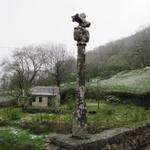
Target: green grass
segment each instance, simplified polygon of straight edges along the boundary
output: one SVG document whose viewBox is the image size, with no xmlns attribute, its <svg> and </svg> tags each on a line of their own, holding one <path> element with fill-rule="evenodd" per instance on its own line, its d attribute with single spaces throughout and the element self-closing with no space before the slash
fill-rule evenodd
<svg viewBox="0 0 150 150">
<path fill-rule="evenodd" d="M 38 150 L 42 150 L 43 148 L 46 137 L 44 134 L 48 134 L 50 132 L 55 132 L 64 133 L 68 133 L 71 131 L 72 117 L 72 109 L 66 104 L 59 107 L 59 109 L 65 109 L 65 114 L 61 115 L 53 114 L 42 113 L 34 114 L 25 113 L 19 108 L 6 108 L 0 109 L 0 150 L 9 150 L 7 149 L 16 150 L 22 150 L 27 149 Z M 145 121 L 150 119 L 150 110 L 146 110 L 143 108 L 130 105 L 123 105 L 119 104 L 115 105 L 106 103 L 101 101 L 99 110 L 97 107 L 97 103 L 91 100 L 87 100 L 88 116 L 88 132 L 93 133 L 99 132 L 105 129 L 125 126 L 129 126 L 133 125 L 137 122 Z M 91 114 L 92 110 L 97 112 L 95 114 Z M 40 134 L 41 135 L 36 135 L 32 133 Z M 2 120 L 6 121 L 5 124 Z"/>
<path fill-rule="evenodd" d="M 111 78 L 106 80 L 102 80 L 97 82 L 97 78 L 89 80 L 91 81 L 86 83 L 86 88 L 92 90 L 101 90 L 101 92 L 120 92 L 127 93 L 140 94 L 149 93 L 150 91 L 150 67 L 146 67 L 148 68 L 133 70 L 127 71 L 123 71 L 115 75 Z M 71 88 L 75 89 L 76 87 L 76 83 L 74 82 L 70 83 L 66 83 L 61 86 L 62 90 L 71 89 Z M 98 89 L 97 88 L 98 86 Z"/>
<path fill-rule="evenodd" d="M 150 68 L 143 68 L 145 69 L 141 69 L 129 71 L 125 71 L 121 72 L 109 79 L 98 82 L 98 87 L 103 91 L 120 92 L 124 92 L 136 94 L 142 94 L 150 92 Z M 89 83 L 88 86 L 93 87 L 97 87 L 97 82 L 94 81 Z"/>
<path fill-rule="evenodd" d="M 20 120 L 24 115 L 25 117 L 26 113 L 23 113 L 21 108 L 17 108 L 10 107 L 6 108 L 0 109 L 0 120 L 5 119 L 3 120 L 11 121 L 15 120 L 13 121 Z"/>
<path fill-rule="evenodd" d="M 16 128 L 8 127 L 1 127 L 0 130 L 0 150 L 23 150 L 27 149 L 36 150 L 43 150 L 46 137 L 44 135 L 40 136 L 35 135 L 31 134 L 27 131 Z"/>
<path fill-rule="evenodd" d="M 100 105 L 100 109 L 97 109 L 97 113 L 92 115 L 88 115 L 88 117 L 89 123 L 93 124 L 97 124 L 108 127 L 122 126 L 131 124 L 137 122 L 148 120 L 150 120 L 150 110 L 145 110 L 144 108 L 140 107 L 133 106 L 129 105 L 120 105 L 122 104 L 116 105 L 104 103 L 101 103 Z M 91 104 L 93 105 L 88 105 L 88 110 L 96 110 L 96 107 L 98 106 Z"/>
<path fill-rule="evenodd" d="M 44 123 L 42 124 L 47 123 L 54 123 L 52 122 L 57 123 L 71 123 L 72 118 L 71 114 L 66 114 L 62 115 L 58 114 L 52 114 L 42 113 L 38 113 L 36 114 L 29 114 L 21 118 L 23 119 L 19 120 L 22 122 L 26 122 L 37 123 L 41 124 Z"/>
<path fill-rule="evenodd" d="M 150 120 L 150 110 L 146 110 L 142 107 L 139 107 L 130 105 L 126 105 L 118 104 L 116 105 L 103 102 L 100 103 L 100 107 L 101 108 L 97 109 L 97 103 L 95 102 L 89 101 L 88 103 L 87 101 L 88 115 L 88 123 L 91 124 L 99 124 L 105 126 L 114 126 L 132 124 L 132 123 L 146 120 Z M 63 109 L 64 110 L 65 109 L 64 114 L 55 114 L 39 113 L 35 114 L 23 113 L 21 109 L 19 108 L 5 108 L 0 110 L 0 124 L 4 123 L 5 120 L 7 124 L 14 122 L 19 124 L 24 123 L 29 123 L 37 125 L 38 124 L 58 123 L 67 123 L 71 124 L 72 122 L 72 109 L 66 105 L 59 106 L 59 110 Z M 96 113 L 91 115 L 90 111 L 96 111 Z"/>
</svg>

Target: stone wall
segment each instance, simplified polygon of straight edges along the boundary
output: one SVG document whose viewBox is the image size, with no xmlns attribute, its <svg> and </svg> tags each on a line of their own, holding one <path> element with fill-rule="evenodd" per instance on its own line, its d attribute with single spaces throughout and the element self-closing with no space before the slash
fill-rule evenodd
<svg viewBox="0 0 150 150">
<path fill-rule="evenodd" d="M 36 96 L 35 100 L 36 101 L 32 102 L 32 106 L 48 106 L 48 97 L 47 96 Z M 39 98 L 40 97 L 42 98 L 40 103 Z"/>
<path fill-rule="evenodd" d="M 9 100 L 7 101 L 1 101 L 0 104 L 0 108 L 13 106 L 17 105 L 16 100 Z"/>
<path fill-rule="evenodd" d="M 148 108 L 150 108 L 150 93 L 140 94 L 125 93 L 113 92 L 112 93 L 108 93 L 107 92 L 106 97 L 110 95 L 113 96 L 115 96 L 117 100 L 118 99 L 120 100 L 117 102 L 121 103 L 128 104 L 133 104 L 138 106 L 142 106 Z"/>
<path fill-rule="evenodd" d="M 54 135 L 50 134 L 47 142 L 45 145 L 45 150 L 142 150 L 142 146 L 149 145 L 150 143 L 150 121 L 148 122 L 144 122 L 136 124 L 134 127 L 130 128 L 118 128 L 110 130 L 107 130 L 98 134 L 89 135 L 89 139 L 85 139 L 83 140 L 72 138 L 71 135 L 62 135 L 58 134 Z"/>
</svg>

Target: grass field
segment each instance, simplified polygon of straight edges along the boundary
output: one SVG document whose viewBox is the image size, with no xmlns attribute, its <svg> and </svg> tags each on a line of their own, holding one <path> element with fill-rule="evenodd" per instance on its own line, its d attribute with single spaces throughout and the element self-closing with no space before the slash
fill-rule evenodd
<svg viewBox="0 0 150 150">
<path fill-rule="evenodd" d="M 35 150 L 43 150 L 44 148 L 44 144 L 46 136 L 47 135 L 34 135 L 30 133 L 29 132 L 18 128 L 12 127 L 1 127 L 0 130 L 0 150 L 28 150 L 26 149 Z"/>
<path fill-rule="evenodd" d="M 64 113 L 62 114 L 51 114 L 43 113 L 31 114 L 22 112 L 22 108 L 12 108 L 14 107 L 0 109 L 0 150 L 5 150 L 9 149 L 14 150 L 19 146 L 21 150 L 26 148 L 34 150 L 42 150 L 45 142 L 46 136 L 49 132 L 62 132 L 66 131 L 66 133 L 72 132 L 71 131 L 73 104 L 75 103 L 69 103 L 59 106 L 53 106 L 53 108 Z M 88 125 L 88 129 L 89 133 L 94 133 L 99 132 L 105 129 L 127 126 L 129 127 L 133 125 L 138 122 L 150 120 L 150 109 L 146 109 L 142 107 L 132 106 L 134 105 L 113 104 L 107 103 L 103 101 L 100 101 L 100 109 L 97 108 L 97 103 L 93 100 L 88 99 L 87 102 L 88 114 L 87 112 Z M 97 90 L 97 89 L 106 92 L 124 92 L 138 94 L 142 94 L 150 92 L 150 68 L 143 69 L 121 72 L 109 79 L 100 81 L 92 80 L 86 84 L 87 88 Z M 75 88 L 76 83 L 68 83 L 63 85 L 63 89 L 68 88 Z M 6 101 L 12 99 L 12 97 L 5 97 L 1 96 L 0 101 Z"/>
<path fill-rule="evenodd" d="M 98 90 L 102 92 L 119 92 L 137 94 L 142 94 L 149 93 L 150 91 L 150 69 L 148 66 L 147 68 L 135 70 L 123 71 L 115 75 L 111 78 L 104 80 L 100 80 L 97 78 L 91 79 L 89 83 L 88 81 L 86 84 L 86 88 L 89 89 Z M 75 82 L 71 82 L 71 83 L 62 84 L 62 90 L 65 89 L 75 88 L 76 87 L 76 83 Z"/>
<path fill-rule="evenodd" d="M 142 94 L 150 92 L 150 68 L 143 68 L 145 69 L 141 69 L 129 71 L 124 71 L 117 74 L 111 78 L 106 80 L 99 81 L 98 83 L 96 82 L 98 81 L 94 80 L 88 84 L 88 86 L 97 87 L 97 84 L 100 90 L 101 89 L 103 91 L 120 92 L 124 92 L 136 94 Z"/>
<path fill-rule="evenodd" d="M 115 104 L 111 104 L 103 102 L 100 103 L 100 107 L 98 110 L 96 102 L 89 101 L 91 102 L 87 102 L 88 114 L 88 123 L 91 124 L 100 124 L 104 126 L 112 126 L 124 125 L 139 121 L 150 120 L 150 110 L 146 110 L 142 107 L 138 107 L 130 105 Z M 64 113 L 62 114 L 53 114 L 41 113 L 33 114 L 25 113 L 19 108 L 5 108 L 0 110 L 0 121 L 5 120 L 9 122 L 12 122 L 18 120 L 16 121 L 21 122 L 42 123 L 50 122 L 59 123 L 67 123 L 71 124 L 72 122 L 72 111 L 73 111 L 71 107 L 66 105 L 59 106 L 61 107 L 57 106 L 54 108 L 60 110 Z M 90 113 L 90 112 L 94 111 L 95 112 L 94 114 Z"/>
<path fill-rule="evenodd" d="M 22 112 L 21 108 L 6 108 L 0 109 L 0 150 L 5 150 L 9 149 L 14 150 L 20 146 L 20 149 L 27 148 L 35 150 L 42 150 L 46 139 L 46 135 L 50 132 L 57 132 L 62 133 L 67 133 L 71 132 L 72 116 L 72 108 L 66 104 L 59 107 L 57 106 L 54 108 L 65 112 L 62 115 L 58 114 L 51 114 L 43 113 L 31 114 Z M 126 126 L 132 126 L 134 123 L 143 121 L 150 120 L 150 110 L 146 110 L 143 108 L 130 105 L 123 105 L 119 104 L 115 105 L 102 102 L 100 104 L 100 109 L 97 108 L 97 103 L 91 100 L 87 102 L 88 114 L 87 116 L 88 120 L 88 129 L 89 133 L 94 133 L 99 132 L 105 129 Z M 96 113 L 90 113 L 94 111 Z"/>
<path fill-rule="evenodd" d="M 150 120 L 150 110 L 145 110 L 144 108 L 140 107 L 138 107 L 130 105 L 124 105 L 118 104 L 120 105 L 109 104 L 102 102 L 99 109 L 97 109 L 97 113 L 94 115 L 88 115 L 89 123 L 97 124 L 101 124 L 103 126 L 113 127 L 118 126 L 127 125 L 131 124 L 135 122 L 147 120 Z M 97 105 L 90 104 L 90 106 L 88 103 L 88 110 L 96 110 Z"/>
</svg>

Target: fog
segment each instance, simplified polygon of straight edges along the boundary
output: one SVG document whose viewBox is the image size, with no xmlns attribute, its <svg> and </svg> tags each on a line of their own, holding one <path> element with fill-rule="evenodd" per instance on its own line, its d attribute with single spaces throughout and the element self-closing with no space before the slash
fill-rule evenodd
<svg viewBox="0 0 150 150">
<path fill-rule="evenodd" d="M 93 49 L 93 48 L 119 38 L 125 37 L 130 35 L 150 24 L 150 0 L 112 0 L 114 1 L 106 0 L 81 0 L 29 0 L 0 0 L 0 60 L 5 57 L 10 55 L 14 48 L 19 47 L 26 46 L 32 44 L 38 45 L 39 44 L 43 44 L 48 42 L 59 43 L 65 44 L 69 50 L 76 52 L 76 43 L 73 39 L 73 28 L 78 25 L 72 22 L 71 16 L 77 13 L 85 12 L 87 16 L 87 20 L 91 22 L 90 33 L 90 41 L 87 46 L 87 51 Z"/>
</svg>

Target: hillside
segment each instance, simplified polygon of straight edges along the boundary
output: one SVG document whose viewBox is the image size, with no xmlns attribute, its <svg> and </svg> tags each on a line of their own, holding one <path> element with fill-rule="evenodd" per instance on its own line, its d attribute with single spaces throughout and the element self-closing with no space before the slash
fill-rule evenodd
<svg viewBox="0 0 150 150">
<path fill-rule="evenodd" d="M 87 75 L 87 79 L 93 78 L 100 75 L 104 79 L 108 78 L 112 76 L 121 71 L 128 70 L 132 70 L 144 68 L 150 65 L 150 27 L 148 27 L 130 36 L 107 43 L 106 45 L 100 46 L 86 53 L 86 57 Z"/>
<path fill-rule="evenodd" d="M 150 92 L 150 67 L 146 67 L 148 68 L 134 70 L 130 71 L 123 71 L 117 74 L 111 78 L 106 80 L 96 81 L 98 80 L 91 80 L 91 83 L 90 81 L 89 86 L 96 87 L 98 86 L 102 91 L 120 92 L 124 92 L 136 94 L 142 94 Z M 96 83 L 98 82 L 98 84 Z"/>
</svg>

